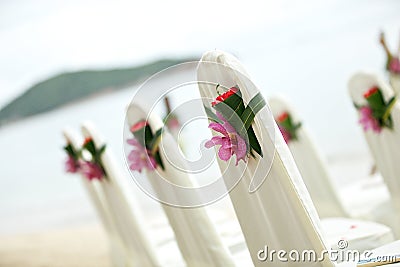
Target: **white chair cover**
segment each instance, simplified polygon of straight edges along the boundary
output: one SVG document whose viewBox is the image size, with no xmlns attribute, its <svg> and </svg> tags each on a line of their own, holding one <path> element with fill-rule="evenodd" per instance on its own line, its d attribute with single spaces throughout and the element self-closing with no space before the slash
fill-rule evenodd
<svg viewBox="0 0 400 267">
<path fill-rule="evenodd" d="M 340 200 L 335 187 L 329 174 L 327 168 L 323 159 L 314 143 L 311 139 L 303 124 L 297 131 L 298 139 L 290 141 L 288 144 L 290 150 L 309 192 L 320 217 L 322 218 L 329 217 L 347 217 L 348 215 Z M 301 122 L 293 108 L 281 97 L 271 97 L 268 102 L 275 119 L 284 112 L 288 112 L 295 123 Z"/>
<path fill-rule="evenodd" d="M 377 166 L 387 185 L 391 196 L 393 208 L 394 208 L 391 226 L 396 234 L 396 237 L 400 237 L 400 152 L 400 107 L 398 101 L 393 108 L 391 114 L 394 126 L 393 130 L 383 129 L 381 133 L 377 134 L 371 131 L 364 132 L 364 134 Z M 361 72 L 352 76 L 348 83 L 349 92 L 354 103 L 361 105 L 366 104 L 366 100 L 362 97 L 366 91 L 374 86 L 378 86 L 381 90 L 385 100 L 388 101 L 394 94 L 393 90 L 384 82 L 375 75 Z"/>
<path fill-rule="evenodd" d="M 375 179 L 365 179 L 339 189 L 334 186 L 334 182 L 328 171 L 326 164 L 312 139 L 309 134 L 305 125 L 303 125 L 297 130 L 298 139 L 290 141 L 288 145 L 315 205 L 321 218 L 330 217 L 352 217 L 360 219 L 372 220 L 387 223 L 386 218 L 388 214 L 382 213 L 382 207 L 388 204 L 390 200 L 386 185 L 382 182 Z M 284 112 L 288 112 L 291 116 L 295 123 L 301 122 L 298 114 L 290 104 L 282 97 L 275 96 L 269 99 L 269 104 L 273 113 L 275 118 Z M 347 193 L 346 198 L 342 198 L 336 192 Z"/>
<path fill-rule="evenodd" d="M 167 204 L 161 203 L 164 211 L 174 232 L 179 248 L 188 267 L 217 266 L 235 266 L 232 256 L 218 235 L 214 224 L 210 219 L 204 207 L 190 208 L 175 207 Z M 160 153 L 165 169 L 157 168 L 157 171 L 146 171 L 146 176 L 151 184 L 156 195 L 162 199 L 165 195 L 173 196 L 178 204 L 186 202 L 183 198 L 194 203 L 199 196 L 195 192 L 185 195 L 180 194 L 175 191 L 176 187 L 170 187 L 166 188 L 162 182 L 165 179 L 172 184 L 174 184 L 189 188 L 193 188 L 193 182 L 186 169 L 182 171 L 177 169 L 172 163 L 178 164 L 183 167 L 184 163 L 178 163 L 181 159 L 177 143 L 169 132 L 164 128 L 160 144 Z M 148 115 L 143 107 L 133 103 L 128 107 L 127 117 L 127 121 L 130 126 L 144 119 L 148 118 L 148 123 L 154 132 L 164 126 L 160 118 L 153 114 Z M 167 150 L 169 161 L 165 154 Z"/>
<path fill-rule="evenodd" d="M 116 223 L 120 235 L 128 250 L 129 254 L 130 262 L 128 266 L 155 266 L 159 267 L 163 265 L 159 262 L 155 247 L 149 240 L 145 222 L 139 209 L 135 204 L 137 202 L 128 199 L 128 195 L 124 193 L 124 177 L 121 173 L 108 146 L 102 155 L 102 161 L 107 177 L 101 180 L 99 184 L 106 199 L 112 216 Z M 82 132 L 85 137 L 91 137 L 97 148 L 100 148 L 105 142 L 93 125 L 89 122 L 85 122 L 82 126 Z"/>
<path fill-rule="evenodd" d="M 249 158 L 247 167 L 242 161 L 238 166 L 229 165 L 226 161 L 217 160 L 226 182 L 244 172 L 243 177 L 230 192 L 230 196 L 246 240 L 248 248 L 255 266 L 261 266 L 266 264 L 258 260 L 257 252 L 267 245 L 271 249 L 283 249 L 287 251 L 295 249 L 299 251 L 312 249 L 318 253 L 326 249 L 321 233 L 318 216 L 305 186 L 289 151 L 275 123 L 273 129 L 268 129 L 275 132 L 275 142 L 266 128 L 266 121 L 273 119 L 267 108 L 263 108 L 255 117 L 255 131 L 264 152 L 264 157 Z M 215 84 L 231 87 L 237 85 L 242 89 L 243 98 L 246 103 L 258 93 L 258 89 L 238 75 L 238 71 L 245 75 L 245 71 L 236 58 L 219 51 L 212 51 L 204 54 L 198 68 L 198 80 L 214 83 L 214 84 L 199 83 L 200 94 L 208 99 L 216 97 Z M 255 192 L 249 193 L 249 188 L 253 187 L 252 180 L 258 171 L 269 167 L 269 161 L 267 153 L 275 153 L 271 169 L 262 185 Z M 327 259 L 323 262 L 315 263 L 293 263 L 274 261 L 273 266 L 333 266 L 331 260 Z M 207 64 L 207 62 L 224 64 L 232 70 L 212 64 Z"/>
<path fill-rule="evenodd" d="M 389 75 L 390 83 L 395 93 L 398 95 L 400 94 L 400 74 L 396 74 L 390 73 Z"/>
<path fill-rule="evenodd" d="M 90 181 L 85 177 L 81 175 L 81 180 L 84 187 L 93 205 L 106 232 L 110 242 L 110 252 L 112 261 L 115 266 L 125 266 L 129 261 L 128 257 L 127 250 L 119 234 L 114 220 L 104 197 L 97 187 L 95 183 Z M 81 146 L 82 142 L 80 140 L 83 138 L 79 138 L 78 135 L 68 128 L 63 131 L 63 134 L 67 142 L 73 146 L 77 151 Z"/>
</svg>

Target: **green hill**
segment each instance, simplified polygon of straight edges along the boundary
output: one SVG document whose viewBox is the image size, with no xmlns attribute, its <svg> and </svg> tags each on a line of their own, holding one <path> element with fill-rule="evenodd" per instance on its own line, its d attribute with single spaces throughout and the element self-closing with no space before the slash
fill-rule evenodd
<svg viewBox="0 0 400 267">
<path fill-rule="evenodd" d="M 109 90 L 116 90 L 139 81 L 165 68 L 189 60 L 171 60 L 161 60 L 144 65 L 128 68 L 108 70 L 90 70 L 60 74 L 33 86 L 21 95 L 0 110 L 0 126 L 10 122 L 41 113 L 46 112 L 71 102 L 96 94 Z"/>
</svg>

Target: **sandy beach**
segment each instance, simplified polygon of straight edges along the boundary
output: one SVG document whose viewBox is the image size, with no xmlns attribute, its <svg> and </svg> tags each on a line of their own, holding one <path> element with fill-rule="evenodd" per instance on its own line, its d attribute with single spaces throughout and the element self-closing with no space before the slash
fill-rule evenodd
<svg viewBox="0 0 400 267">
<path fill-rule="evenodd" d="M 66 228 L 22 235 L 0 236 L 0 267 L 72 267 L 76 266 L 95 267 L 106 267 L 111 266 L 111 264 L 108 252 L 107 238 L 101 226 L 97 224 L 90 224 L 82 226 Z"/>
</svg>

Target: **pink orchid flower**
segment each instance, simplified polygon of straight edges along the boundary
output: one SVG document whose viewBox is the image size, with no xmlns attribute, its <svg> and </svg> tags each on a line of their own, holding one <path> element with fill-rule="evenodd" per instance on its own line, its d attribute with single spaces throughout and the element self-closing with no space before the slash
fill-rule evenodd
<svg viewBox="0 0 400 267">
<path fill-rule="evenodd" d="M 227 121 L 217 112 L 217 117 L 223 121 L 222 125 L 221 123 L 211 122 L 208 127 L 222 134 L 224 136 L 215 136 L 210 140 L 205 143 L 205 148 L 210 148 L 217 145 L 221 145 L 218 152 L 218 155 L 221 160 L 228 161 L 235 153 L 236 157 L 236 166 L 240 160 L 246 161 L 247 147 L 245 141 Z"/>
<path fill-rule="evenodd" d="M 96 179 L 101 180 L 104 175 L 103 169 L 98 165 L 95 163 L 89 161 L 85 161 L 81 163 L 81 171 L 84 176 L 91 181 L 91 180 Z"/>
<path fill-rule="evenodd" d="M 366 131 L 370 129 L 374 131 L 376 133 L 380 133 L 382 129 L 381 128 L 379 123 L 377 119 L 373 117 L 371 108 L 367 106 L 365 106 L 360 108 L 360 117 L 359 122 L 363 127 L 364 131 Z"/>
<path fill-rule="evenodd" d="M 147 149 L 142 146 L 136 139 L 132 138 L 127 140 L 127 143 L 133 146 L 133 149 L 128 156 L 129 167 L 131 170 L 138 171 L 141 173 L 141 171 L 145 168 L 151 171 L 151 170 L 155 170 L 157 165 L 156 161 L 154 158 Z"/>
<path fill-rule="evenodd" d="M 77 173 L 79 171 L 80 167 L 80 162 L 75 160 L 72 156 L 68 156 L 68 157 L 65 163 L 65 171 L 69 173 Z"/>
</svg>

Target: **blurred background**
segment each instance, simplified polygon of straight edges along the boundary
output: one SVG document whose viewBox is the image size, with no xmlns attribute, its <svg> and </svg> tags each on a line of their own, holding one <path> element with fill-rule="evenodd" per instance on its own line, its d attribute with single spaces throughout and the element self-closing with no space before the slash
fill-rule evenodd
<svg viewBox="0 0 400 267">
<path fill-rule="evenodd" d="M 388 42 L 393 50 L 397 49 L 400 36 L 400 2 L 396 0 L 337 0 L 319 1 L 315 0 L 249 1 L 242 2 L 226 1 L 143 1 L 103 0 L 89 1 L 21 0 L 17 1 L 3 0 L 0 5 L 0 239 L 9 240 L 0 244 L 0 266 L 12 266 L 13 260 L 11 248 L 25 248 L 20 236 L 35 235 L 36 244 L 40 244 L 40 234 L 67 227 L 96 224 L 97 220 L 78 178 L 65 173 L 63 163 L 65 159 L 61 130 L 67 125 L 78 129 L 81 120 L 92 119 L 109 142 L 109 146 L 119 158 L 123 169 L 122 135 L 125 109 L 137 87 L 151 74 L 182 61 L 197 59 L 207 50 L 219 49 L 234 54 L 243 62 L 252 78 L 266 97 L 277 94 L 285 94 L 297 109 L 327 160 L 331 171 L 338 183 L 348 183 L 368 175 L 372 162 L 347 91 L 347 79 L 357 70 L 372 70 L 384 76 L 385 54 L 378 41 L 380 30 L 385 31 Z M 145 205 L 157 207 L 157 203 L 151 201 L 132 183 L 132 191 Z"/>
</svg>

